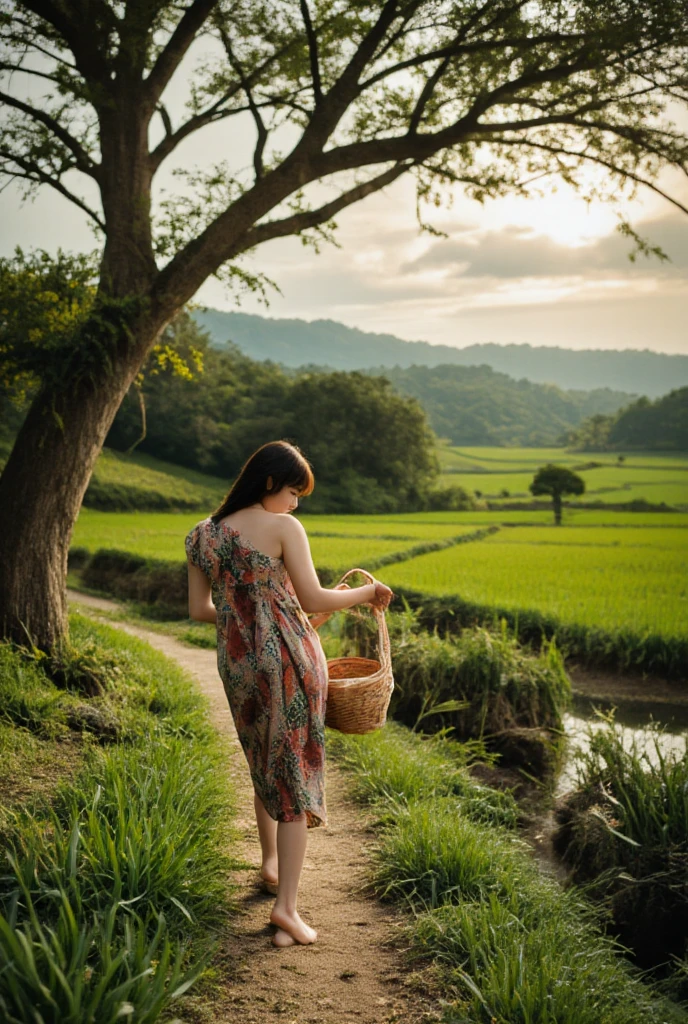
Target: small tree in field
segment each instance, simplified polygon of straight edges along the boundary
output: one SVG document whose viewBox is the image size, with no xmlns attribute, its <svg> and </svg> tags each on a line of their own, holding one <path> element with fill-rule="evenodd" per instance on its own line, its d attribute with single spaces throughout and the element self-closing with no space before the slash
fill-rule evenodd
<svg viewBox="0 0 688 1024">
<path fill-rule="evenodd" d="M 556 525 L 561 525 L 562 505 L 562 498 L 567 495 L 582 495 L 585 490 L 585 481 L 574 472 L 564 467 L 549 464 L 540 468 L 531 483 L 529 488 L 533 496 L 550 495 L 552 499 Z"/>
</svg>

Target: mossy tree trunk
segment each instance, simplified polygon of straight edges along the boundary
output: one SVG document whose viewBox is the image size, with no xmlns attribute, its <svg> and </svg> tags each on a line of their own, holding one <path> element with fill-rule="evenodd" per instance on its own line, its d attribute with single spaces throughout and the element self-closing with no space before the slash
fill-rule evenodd
<svg viewBox="0 0 688 1024">
<path fill-rule="evenodd" d="M 0 620 L 3 637 L 26 643 L 29 635 L 36 645 L 48 651 L 67 630 L 66 582 L 67 556 L 74 525 L 97 458 L 116 413 L 138 369 L 140 361 L 133 354 L 109 373 L 104 369 L 99 379 L 70 382 L 62 389 L 42 390 L 31 406 L 0 479 Z M 153 324 L 139 326 L 137 344 L 152 343 L 157 332 Z"/>
</svg>

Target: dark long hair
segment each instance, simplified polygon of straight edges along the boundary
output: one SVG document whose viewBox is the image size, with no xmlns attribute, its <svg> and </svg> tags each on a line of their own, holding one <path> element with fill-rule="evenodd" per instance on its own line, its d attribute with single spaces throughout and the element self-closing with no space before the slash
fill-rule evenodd
<svg viewBox="0 0 688 1024">
<path fill-rule="evenodd" d="M 314 476 L 310 464 L 298 447 L 284 440 L 265 443 L 248 458 L 226 496 L 220 505 L 209 517 L 215 523 L 229 514 L 261 501 L 266 495 L 277 492 L 285 486 L 296 487 L 302 496 L 310 494 L 314 487 Z M 268 490 L 267 483 L 268 477 L 272 477 L 272 487 Z"/>
</svg>

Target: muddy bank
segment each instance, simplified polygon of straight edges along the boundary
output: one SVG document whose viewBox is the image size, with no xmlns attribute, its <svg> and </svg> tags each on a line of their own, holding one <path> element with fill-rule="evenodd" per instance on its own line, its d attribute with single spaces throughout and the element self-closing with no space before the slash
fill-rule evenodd
<svg viewBox="0 0 688 1024">
<path fill-rule="evenodd" d="M 688 708 L 688 669 L 686 673 L 685 686 L 680 682 L 669 682 L 657 676 L 635 676 L 584 668 L 575 664 L 566 666 L 574 694 L 591 699 L 624 703 L 663 704 L 683 705 Z"/>
</svg>

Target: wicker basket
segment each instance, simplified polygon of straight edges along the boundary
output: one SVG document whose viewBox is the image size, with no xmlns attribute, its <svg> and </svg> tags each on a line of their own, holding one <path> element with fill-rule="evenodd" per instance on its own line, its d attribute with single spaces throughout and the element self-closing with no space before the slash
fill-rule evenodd
<svg viewBox="0 0 688 1024">
<path fill-rule="evenodd" d="M 378 646 L 379 660 L 356 657 L 343 657 L 328 660 L 328 693 L 325 724 L 329 727 L 345 733 L 364 734 L 380 728 L 386 723 L 386 715 L 394 685 L 391 662 L 390 644 L 384 611 L 373 607 L 372 611 L 378 624 Z M 341 577 L 340 584 L 355 573 L 359 573 L 374 583 L 374 578 L 363 569 L 351 569 Z"/>
</svg>

